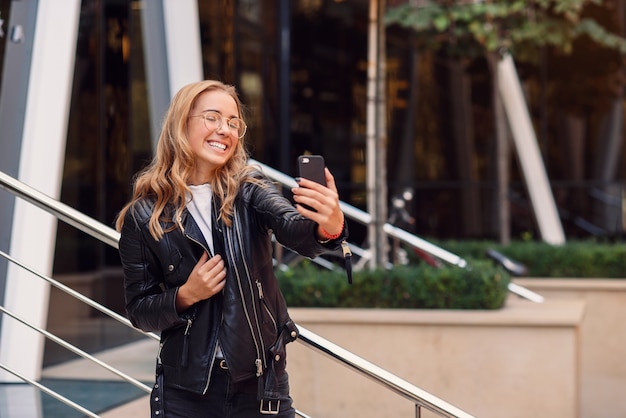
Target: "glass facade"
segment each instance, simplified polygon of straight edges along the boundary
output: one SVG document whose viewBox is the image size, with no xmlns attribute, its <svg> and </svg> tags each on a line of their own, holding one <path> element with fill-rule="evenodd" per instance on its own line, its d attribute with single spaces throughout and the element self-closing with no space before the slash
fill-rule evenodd
<svg viewBox="0 0 626 418">
<path fill-rule="evenodd" d="M 253 158 L 289 174 L 296 174 L 296 155 L 307 152 L 323 154 L 337 181 L 341 199 L 366 210 L 366 91 L 369 0 L 198 0 L 204 76 L 237 85 L 244 103 L 249 129 L 246 139 Z M 386 64 L 387 182 L 390 198 L 411 189 L 414 197 L 407 206 L 411 222 L 401 221 L 401 226 L 425 238 L 498 239 L 495 126 L 490 68 L 486 59 L 462 60 L 418 49 L 409 31 L 392 26 L 386 29 Z M 132 177 L 150 160 L 152 151 L 141 21 L 142 0 L 82 0 L 61 201 L 112 227 L 117 213 L 130 196 Z M 546 52 L 537 66 L 518 66 L 543 158 L 568 239 L 592 237 L 624 237 L 624 185 L 626 177 L 623 123 L 623 65 L 618 54 L 581 40 L 570 57 Z M 123 288 L 118 256 L 115 250 L 61 222 L 58 227 L 54 277 L 123 314 Z M 53 289 L 48 329 L 84 348 L 97 351 L 132 339 L 136 336 L 89 308 L 80 308 Z M 511 238 L 539 238 L 520 169 L 513 151 L 509 154 Z M 592 10 L 600 20 L 617 32 L 623 31 L 624 17 L 609 6 Z M 47 343 L 45 362 L 49 364 L 64 360 L 68 354 Z M 0 16 L 6 36 L 11 1 L 0 0 Z M 366 228 L 350 224 L 353 242 L 366 243 Z M 0 61 L 4 56 L 6 37 L 0 37 Z"/>
<path fill-rule="evenodd" d="M 242 1 L 198 1 L 204 77 L 219 79 L 237 86 L 244 103 L 249 128 L 246 139 L 253 158 L 295 176 L 297 155 L 307 152 L 324 154 L 328 166 L 332 169 L 344 199 L 364 208 L 365 142 L 365 98 L 368 1 L 340 2 L 274 0 Z M 149 160 L 151 155 L 145 69 L 143 60 L 140 1 L 114 0 L 83 0 L 61 201 L 111 226 L 118 211 L 129 198 L 131 179 Z M 59 222 L 54 272 L 56 278 L 120 313 L 124 312 L 123 287 L 117 251 L 66 225 Z M 48 326 L 51 331 L 90 350 L 108 348 L 137 337 L 94 310 L 59 310 L 60 306 L 75 306 L 70 298 L 53 289 Z M 44 361 L 48 364 L 64 360 L 69 354 L 47 342 Z M 351 229 L 353 236 L 365 240 L 365 228 L 355 224 Z"/>
<path fill-rule="evenodd" d="M 5 0 L 1 0 L 0 3 L 0 64 L 4 62 L 5 51 L 6 41 L 8 37 L 8 19 L 10 11 L 10 2 Z M 0 80 L 2 80 L 4 65 L 0 65 Z"/>
</svg>

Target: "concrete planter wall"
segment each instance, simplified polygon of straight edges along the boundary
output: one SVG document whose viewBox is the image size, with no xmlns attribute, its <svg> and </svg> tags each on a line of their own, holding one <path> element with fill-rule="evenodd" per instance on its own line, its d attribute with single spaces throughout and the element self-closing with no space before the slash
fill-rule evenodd
<svg viewBox="0 0 626 418">
<path fill-rule="evenodd" d="M 511 297 L 502 310 L 488 311 L 398 310 L 356 309 L 290 309 L 291 317 L 300 325 L 410 382 L 468 413 L 480 418 L 551 417 L 580 417 L 581 366 L 580 332 L 585 306 L 585 300 L 549 300 L 541 305 Z M 295 405 L 301 411 L 314 417 L 415 417 L 415 406 L 409 401 L 384 389 L 378 384 L 340 365 L 333 360 L 298 343 L 289 345 L 288 368 Z M 422 416 L 435 416 L 426 412 Z"/>
<path fill-rule="evenodd" d="M 585 313 L 581 326 L 581 343 L 580 347 L 581 363 L 581 418 L 622 418 L 626 416 L 626 279 L 532 279 L 516 280 L 517 283 L 541 294 L 550 300 L 576 300 L 585 301 L 586 305 Z"/>
<path fill-rule="evenodd" d="M 326 338 L 478 418 L 578 418 L 626 418 L 626 325 L 626 280 L 576 279 L 519 279 L 514 282 L 546 296 L 546 303 L 536 304 L 512 296 L 501 311 L 370 310 L 326 309 L 290 309 L 291 314 L 298 324 Z M 295 405 L 299 410 L 315 418 L 376 417 L 415 417 L 415 408 L 412 403 L 299 343 L 288 346 L 288 366 Z M 111 417 L 139 416 L 148 410 L 148 400 L 143 398 L 133 412 L 113 411 Z M 141 357 L 148 360 L 146 380 L 151 378 L 154 347 Z M 421 417 L 428 418 L 436 415 L 424 410 Z"/>
</svg>

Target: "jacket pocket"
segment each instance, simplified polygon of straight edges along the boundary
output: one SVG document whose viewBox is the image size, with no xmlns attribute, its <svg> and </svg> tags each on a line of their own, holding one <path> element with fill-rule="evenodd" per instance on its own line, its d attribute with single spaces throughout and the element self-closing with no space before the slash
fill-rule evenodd
<svg viewBox="0 0 626 418">
<path fill-rule="evenodd" d="M 161 360 L 164 365 L 184 368 L 188 366 L 190 345 L 189 341 L 192 330 L 192 326 L 195 320 L 197 307 L 194 305 L 181 316 L 185 322 L 183 325 L 167 331 L 167 337 L 164 341 L 160 352 Z"/>
<path fill-rule="evenodd" d="M 271 321 L 275 327 L 277 326 L 274 314 L 271 311 L 268 305 L 264 295 L 263 286 L 261 280 L 256 280 L 255 282 L 257 289 L 258 295 L 258 299 L 262 302 L 263 310 L 262 315 L 263 313 L 263 322 Z"/>
</svg>

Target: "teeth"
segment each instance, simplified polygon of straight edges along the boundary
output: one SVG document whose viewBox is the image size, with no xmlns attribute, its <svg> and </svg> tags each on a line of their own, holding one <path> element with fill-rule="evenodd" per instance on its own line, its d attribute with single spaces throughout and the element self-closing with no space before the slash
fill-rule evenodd
<svg viewBox="0 0 626 418">
<path fill-rule="evenodd" d="M 212 147 L 217 148 L 221 150 L 225 150 L 226 148 L 227 147 L 223 144 L 214 142 L 212 142 L 208 144 Z"/>
</svg>

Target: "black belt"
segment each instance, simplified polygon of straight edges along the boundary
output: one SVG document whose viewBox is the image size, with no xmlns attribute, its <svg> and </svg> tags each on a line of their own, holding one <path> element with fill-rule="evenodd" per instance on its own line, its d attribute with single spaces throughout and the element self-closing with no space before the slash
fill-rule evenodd
<svg viewBox="0 0 626 418">
<path fill-rule="evenodd" d="M 277 415 L 280 409 L 280 400 L 261 400 L 259 411 L 262 415 Z M 256 378 L 252 378 L 245 381 L 236 383 L 235 387 L 239 390 L 245 393 L 256 393 L 257 389 L 258 381 Z M 214 368 L 224 371 L 228 371 L 228 366 L 225 359 L 221 358 L 216 358 L 214 362 Z"/>
</svg>

